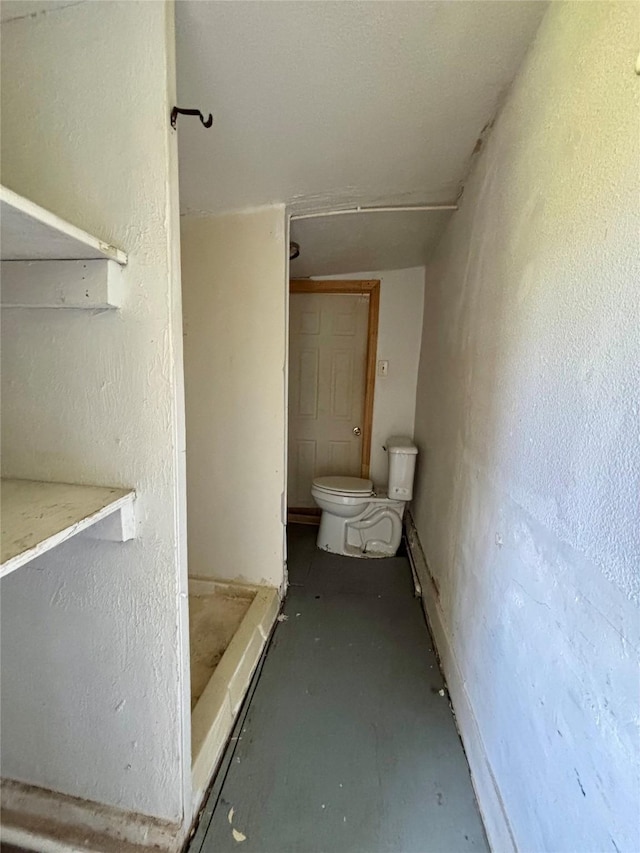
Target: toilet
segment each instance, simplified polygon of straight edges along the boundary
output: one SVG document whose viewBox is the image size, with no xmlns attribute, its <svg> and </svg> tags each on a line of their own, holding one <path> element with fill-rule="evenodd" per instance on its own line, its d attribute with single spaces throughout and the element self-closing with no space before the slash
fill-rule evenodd
<svg viewBox="0 0 640 853">
<path fill-rule="evenodd" d="M 375 491 L 372 480 L 346 476 L 324 476 L 314 479 L 311 491 L 312 497 L 322 512 L 317 541 L 318 548 L 337 554 L 365 558 L 394 556 L 401 542 L 403 513 L 407 502 L 411 501 L 417 449 L 410 438 L 395 436 L 388 439 L 386 446 L 389 458 L 388 492 Z"/>
</svg>

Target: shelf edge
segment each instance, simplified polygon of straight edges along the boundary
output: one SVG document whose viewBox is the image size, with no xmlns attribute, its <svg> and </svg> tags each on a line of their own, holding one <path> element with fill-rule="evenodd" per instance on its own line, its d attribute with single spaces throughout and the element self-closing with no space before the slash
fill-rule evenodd
<svg viewBox="0 0 640 853">
<path fill-rule="evenodd" d="M 0 566 L 0 578 L 4 578 L 26 564 L 101 521 L 116 513 L 120 514 L 125 512 L 127 516 L 123 525 L 123 534 L 128 539 L 133 538 L 134 528 L 131 515 L 136 492 L 132 490 L 116 499 L 111 503 L 88 516 L 45 539 L 23 552 L 10 558 Z M 111 535 L 104 538 L 113 540 Z M 126 541 L 126 539 L 119 539 L 116 541 Z"/>
<path fill-rule="evenodd" d="M 16 211 L 64 235 L 85 245 L 95 252 L 99 252 L 104 258 L 113 260 L 122 265 L 126 265 L 128 260 L 127 253 L 68 222 L 54 213 L 46 209 L 15 192 L 4 185 L 0 185 L 0 203 L 8 205 Z M 32 258 L 14 258 L 9 260 L 35 260 Z M 50 259 L 53 260 L 69 260 L 66 258 Z M 80 260 L 88 260 L 93 258 L 88 258 Z"/>
</svg>

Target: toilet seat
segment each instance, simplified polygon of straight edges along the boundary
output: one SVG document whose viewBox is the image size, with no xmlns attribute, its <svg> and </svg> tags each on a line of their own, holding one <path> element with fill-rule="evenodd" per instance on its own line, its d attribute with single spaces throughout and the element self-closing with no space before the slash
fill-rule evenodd
<svg viewBox="0 0 640 853">
<path fill-rule="evenodd" d="M 324 476 L 313 479 L 313 487 L 324 493 L 349 497 L 368 497 L 373 495 L 374 493 L 372 480 L 361 478 L 345 476 Z"/>
</svg>

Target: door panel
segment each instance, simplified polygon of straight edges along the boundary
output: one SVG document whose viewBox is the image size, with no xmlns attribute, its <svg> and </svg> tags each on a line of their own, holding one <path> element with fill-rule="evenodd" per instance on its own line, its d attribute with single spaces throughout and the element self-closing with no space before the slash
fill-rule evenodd
<svg viewBox="0 0 640 853">
<path fill-rule="evenodd" d="M 353 353 L 348 350 L 339 350 L 331 352 L 330 407 L 330 413 L 333 418 L 339 420 L 352 420 L 353 416 L 352 405 L 352 380 L 354 369 Z"/>
<path fill-rule="evenodd" d="M 292 293 L 290 299 L 288 504 L 295 507 L 314 507 L 310 492 L 312 479 L 316 476 L 335 474 L 360 476 L 361 467 L 362 437 L 353 434 L 353 427 L 362 426 L 364 401 L 369 302 L 369 294 L 332 294 Z"/>
<path fill-rule="evenodd" d="M 319 364 L 319 349 L 314 350 L 304 350 L 299 353 L 298 403 L 297 410 L 298 417 L 307 417 L 315 420 L 318 415 Z"/>
</svg>

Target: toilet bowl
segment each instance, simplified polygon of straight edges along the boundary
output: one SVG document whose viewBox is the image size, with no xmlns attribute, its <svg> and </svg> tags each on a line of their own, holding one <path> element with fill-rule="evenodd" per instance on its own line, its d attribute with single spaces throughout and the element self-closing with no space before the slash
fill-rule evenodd
<svg viewBox="0 0 640 853">
<path fill-rule="evenodd" d="M 388 440 L 386 447 L 389 454 L 389 487 L 387 492 L 375 491 L 372 480 L 352 477 L 331 476 L 314 478 L 311 491 L 312 497 L 322 512 L 317 541 L 318 547 L 333 553 L 363 558 L 387 557 L 395 554 L 401 542 L 403 514 L 407 501 L 411 499 L 413 479 L 417 450 L 409 438 L 395 437 Z"/>
</svg>

